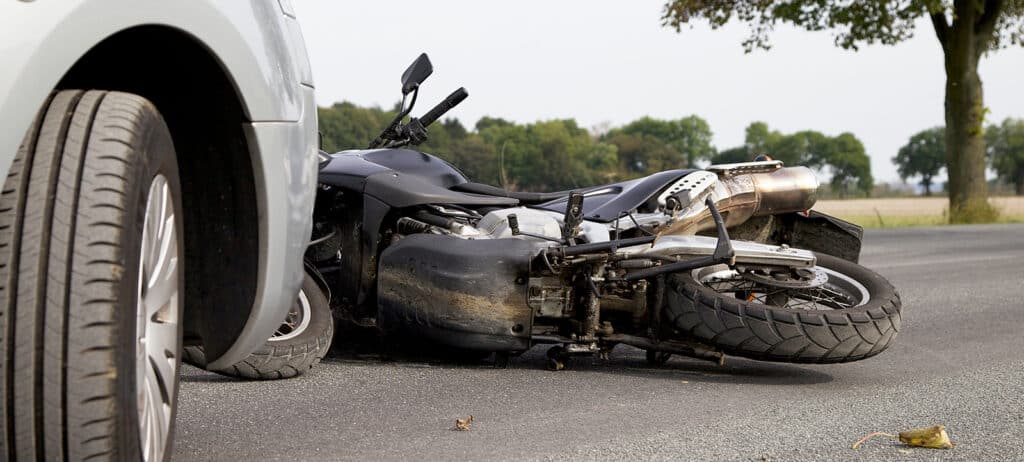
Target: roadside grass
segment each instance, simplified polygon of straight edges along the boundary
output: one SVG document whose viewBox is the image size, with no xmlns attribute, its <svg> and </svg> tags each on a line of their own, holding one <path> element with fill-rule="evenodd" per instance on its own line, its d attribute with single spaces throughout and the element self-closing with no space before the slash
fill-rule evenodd
<svg viewBox="0 0 1024 462">
<path fill-rule="evenodd" d="M 949 225 L 948 217 L 944 215 L 914 215 L 910 216 L 898 215 L 837 215 L 838 218 L 857 224 L 865 228 L 887 228 Z M 1001 215 L 995 223 L 1024 223 L 1024 215 Z"/>
<path fill-rule="evenodd" d="M 883 228 L 925 226 L 938 226 L 948 224 L 948 203 L 945 197 L 921 197 L 919 198 L 891 198 L 840 200 L 824 200 L 817 203 L 814 209 L 826 213 L 867 228 Z M 990 201 L 1000 214 L 996 223 L 1024 223 L 1024 197 L 993 197 Z"/>
</svg>

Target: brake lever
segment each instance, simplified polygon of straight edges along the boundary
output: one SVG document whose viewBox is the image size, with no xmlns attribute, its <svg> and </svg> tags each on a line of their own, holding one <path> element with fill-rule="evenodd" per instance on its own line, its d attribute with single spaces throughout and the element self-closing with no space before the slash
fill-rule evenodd
<svg viewBox="0 0 1024 462">
<path fill-rule="evenodd" d="M 425 127 L 421 122 L 420 119 L 414 117 L 410 119 L 410 121 L 402 127 L 401 135 L 405 137 L 408 143 L 415 146 L 427 141 L 427 131 Z"/>
</svg>

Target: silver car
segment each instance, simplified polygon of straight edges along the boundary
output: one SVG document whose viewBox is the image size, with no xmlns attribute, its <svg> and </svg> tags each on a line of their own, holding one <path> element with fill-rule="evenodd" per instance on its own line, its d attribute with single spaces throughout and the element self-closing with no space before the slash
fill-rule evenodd
<svg viewBox="0 0 1024 462">
<path fill-rule="evenodd" d="M 210 370 L 225 370 L 262 346 L 286 318 L 303 282 L 302 254 L 309 237 L 316 177 L 317 135 L 313 82 L 299 25 L 287 0 L 219 1 L 94 0 L 0 2 L 0 178 L 5 178 L 0 201 L 0 452 L 0 460 L 168 460 L 183 348 L 200 348 Z"/>
</svg>

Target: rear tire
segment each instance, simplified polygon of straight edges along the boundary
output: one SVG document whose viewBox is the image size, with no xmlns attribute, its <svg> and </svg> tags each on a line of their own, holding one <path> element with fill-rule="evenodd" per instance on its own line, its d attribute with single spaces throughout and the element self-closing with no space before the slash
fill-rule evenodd
<svg viewBox="0 0 1024 462">
<path fill-rule="evenodd" d="M 306 373 L 327 354 L 333 335 L 333 320 L 328 301 L 314 279 L 306 273 L 299 296 L 292 308 L 290 315 L 299 310 L 306 311 L 302 319 L 294 327 L 302 330 L 279 331 L 260 348 L 241 361 L 225 369 L 212 371 L 231 377 L 262 380 L 291 378 Z M 207 363 L 202 346 L 186 346 L 184 350 L 184 362 L 206 370 Z"/>
<path fill-rule="evenodd" d="M 18 151 L 0 194 L 0 409 L 5 418 L 0 422 L 0 460 L 165 460 L 170 458 L 180 359 L 183 276 L 180 268 L 183 252 L 180 191 L 175 153 L 168 129 L 154 105 L 137 95 L 115 92 L 67 90 L 56 93 L 40 112 Z M 158 204 L 153 209 L 153 191 L 158 191 Z"/>
<path fill-rule="evenodd" d="M 822 310 L 787 308 L 751 302 L 718 292 L 697 281 L 692 272 L 669 275 L 666 292 L 665 315 L 678 331 L 715 346 L 728 354 L 760 360 L 799 363 L 837 363 L 854 361 L 874 356 L 887 348 L 897 335 L 901 322 L 901 302 L 893 286 L 881 276 L 857 264 L 824 254 L 816 254 L 818 265 L 847 277 L 863 286 L 869 296 L 863 305 L 850 308 Z"/>
</svg>

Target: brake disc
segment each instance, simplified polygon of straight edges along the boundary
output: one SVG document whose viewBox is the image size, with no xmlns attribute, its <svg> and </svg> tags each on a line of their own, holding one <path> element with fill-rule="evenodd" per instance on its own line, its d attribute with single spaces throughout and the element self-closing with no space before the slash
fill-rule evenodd
<svg viewBox="0 0 1024 462">
<path fill-rule="evenodd" d="M 814 267 L 810 268 L 802 268 L 791 270 L 778 270 L 766 274 L 756 271 L 744 271 L 739 275 L 744 279 L 768 286 L 793 289 L 802 289 L 820 287 L 828 281 L 828 274 L 819 268 Z"/>
</svg>

